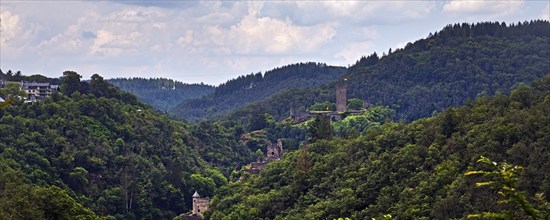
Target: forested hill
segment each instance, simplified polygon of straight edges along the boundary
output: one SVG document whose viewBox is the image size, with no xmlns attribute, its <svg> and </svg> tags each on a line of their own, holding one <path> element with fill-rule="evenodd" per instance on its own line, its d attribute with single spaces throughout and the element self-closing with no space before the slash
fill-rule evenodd
<svg viewBox="0 0 550 220">
<path fill-rule="evenodd" d="M 211 219 L 335 219 L 347 217 L 354 219 L 461 219 L 470 214 L 486 212 L 486 219 L 549 219 L 550 207 L 546 195 L 550 194 L 550 94 L 550 74 L 544 78 L 535 81 L 532 86 L 521 85 L 508 96 L 499 93 L 495 97 L 482 96 L 465 106 L 449 109 L 431 118 L 421 119 L 408 124 L 388 122 L 380 126 L 372 126 L 362 135 L 355 138 L 320 140 L 302 146 L 300 150 L 285 153 L 283 160 L 271 163 L 258 175 L 243 174 L 243 178 L 222 188 L 212 201 L 208 214 Z M 484 170 L 489 173 L 487 177 L 465 176 L 466 171 Z M 476 162 L 482 155 L 496 162 L 486 164 Z M 475 182 L 485 182 L 476 186 Z M 327 128 L 319 127 L 314 130 Z"/>
<path fill-rule="evenodd" d="M 137 96 L 139 100 L 152 106 L 156 109 L 165 112 L 186 100 L 198 98 L 209 94 L 214 91 L 214 87 L 209 85 L 201 84 L 188 84 L 170 79 L 160 78 L 117 78 L 113 79 L 107 79 L 108 82 L 123 90 L 131 93 Z"/>
<path fill-rule="evenodd" d="M 25 103 L 17 97 L 18 88 L 0 88 L 1 94 L 10 94 L 4 98 L 11 100 L 0 107 L 0 190 L 0 219 L 96 219 L 100 216 L 116 219 L 170 219 L 191 209 L 191 196 L 196 189 L 206 196 L 213 196 L 214 189 L 228 182 L 222 174 L 202 159 L 202 148 L 212 148 L 209 143 L 205 143 L 191 133 L 199 133 L 184 123 L 172 120 L 136 100 L 135 96 L 117 89 L 107 83 L 101 76 L 94 75 L 89 82 L 80 81 L 80 76 L 76 72 L 66 71 L 61 79 L 61 92 L 55 92 L 49 97 L 34 103 Z M 231 148 L 224 158 L 231 158 L 235 151 Z M 213 139 L 207 134 L 203 134 L 204 139 Z M 218 137 L 217 141 L 224 141 L 223 137 Z M 208 153 L 221 150 L 217 148 Z M 233 147 L 226 144 L 225 148 Z"/>
<path fill-rule="evenodd" d="M 189 120 L 191 121 L 203 118 L 210 117 L 226 113 L 234 109 L 256 101 L 262 100 L 280 91 L 292 88 L 313 88 L 336 80 L 342 76 L 346 69 L 342 67 L 329 66 L 321 63 L 300 63 L 281 67 L 271 70 L 263 74 L 259 73 L 243 76 L 230 80 L 216 88 L 214 93 L 199 99 L 189 100 L 185 101 L 170 111 L 170 114 L 178 118 Z"/>
<path fill-rule="evenodd" d="M 412 120 L 428 116 L 452 106 L 458 106 L 479 95 L 493 95 L 497 90 L 506 93 L 512 90 L 517 83 L 528 83 L 543 76 L 550 68 L 550 23 L 546 21 L 533 21 L 515 24 L 494 23 L 460 24 L 450 25 L 426 38 L 409 44 L 403 49 L 399 49 L 380 56 L 375 53 L 362 58 L 354 65 L 350 67 L 346 75 L 348 79 L 348 98 L 357 98 L 376 104 L 388 106 L 395 110 L 398 118 Z M 302 89 L 299 93 L 285 92 L 264 101 L 254 103 L 236 110 L 229 117 L 235 119 L 247 118 L 253 112 L 265 111 L 278 119 L 288 117 L 290 107 L 305 108 L 319 101 L 335 101 L 334 86 L 315 89 Z"/>
<path fill-rule="evenodd" d="M 508 25 L 501 23 L 456 24 L 447 26 L 443 30 L 426 38 L 407 45 L 404 49 L 393 52 L 377 61 L 376 55 L 362 59 L 348 71 L 349 85 L 349 96 L 368 100 L 372 102 L 390 106 L 397 112 L 398 117 L 411 120 L 431 115 L 434 111 L 439 112 L 449 107 L 463 104 L 468 99 L 473 99 L 479 94 L 494 94 L 499 90 L 507 93 L 519 82 L 527 83 L 548 73 L 550 66 L 550 23 L 546 21 L 533 21 Z"/>
</svg>

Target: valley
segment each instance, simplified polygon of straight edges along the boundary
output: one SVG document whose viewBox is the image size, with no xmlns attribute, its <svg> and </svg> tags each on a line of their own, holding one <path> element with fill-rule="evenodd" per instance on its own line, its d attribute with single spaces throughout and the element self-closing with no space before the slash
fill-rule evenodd
<svg viewBox="0 0 550 220">
<path fill-rule="evenodd" d="M 550 191 L 550 22 L 542 19 L 517 23 L 491 22 L 451 24 L 432 34 L 388 53 L 365 55 L 347 68 L 316 62 L 295 63 L 231 79 L 219 85 L 191 84 L 164 78 L 127 78 L 105 79 L 97 73 L 86 79 L 74 71 L 65 71 L 57 78 L 8 71 L 0 73 L 0 219 L 248 219 L 460 219 L 474 217 L 490 217 L 514 219 L 547 219 L 550 215 L 548 196 Z M 47 92 L 39 93 L 31 90 L 47 90 L 27 86 L 48 84 Z"/>
</svg>

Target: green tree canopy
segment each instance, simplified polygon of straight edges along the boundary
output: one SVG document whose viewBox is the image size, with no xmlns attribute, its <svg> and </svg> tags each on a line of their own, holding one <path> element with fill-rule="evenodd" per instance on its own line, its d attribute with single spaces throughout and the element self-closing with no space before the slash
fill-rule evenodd
<svg viewBox="0 0 550 220">
<path fill-rule="evenodd" d="M 348 102 L 347 107 L 348 109 L 357 110 L 363 109 L 364 105 L 364 103 L 361 99 L 355 98 L 351 98 L 353 99 L 349 99 Z"/>
<path fill-rule="evenodd" d="M 64 73 L 63 71 L 63 75 L 61 78 L 61 83 L 60 88 L 61 86 L 61 92 L 65 95 L 69 96 L 73 94 L 74 92 L 79 91 L 80 91 L 81 87 L 80 80 L 82 76 L 77 73 L 73 71 L 65 71 Z"/>
</svg>

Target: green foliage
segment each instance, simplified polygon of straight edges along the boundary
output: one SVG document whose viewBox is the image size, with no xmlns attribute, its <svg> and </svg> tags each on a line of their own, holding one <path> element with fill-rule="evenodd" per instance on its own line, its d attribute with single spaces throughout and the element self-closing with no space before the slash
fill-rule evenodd
<svg viewBox="0 0 550 220">
<path fill-rule="evenodd" d="M 331 123 L 331 120 L 329 116 L 317 115 L 314 121 L 310 124 L 309 129 L 309 139 L 310 141 L 314 141 L 322 139 L 331 139 L 333 134 Z"/>
<path fill-rule="evenodd" d="M 279 121 L 289 117 L 290 108 L 306 110 L 305 106 L 310 106 L 317 102 L 322 102 L 329 99 L 334 96 L 334 94 L 324 89 L 314 89 L 306 88 L 304 89 L 291 89 L 280 92 L 262 101 L 249 104 L 234 111 L 224 116 L 219 117 L 225 120 L 234 120 L 244 122 L 252 115 L 257 114 L 260 112 L 267 113 L 273 116 L 275 120 Z"/>
<path fill-rule="evenodd" d="M 163 78 L 118 78 L 106 80 L 120 89 L 131 93 L 138 97 L 139 100 L 150 105 L 156 109 L 165 112 L 186 100 L 199 98 L 214 92 L 214 87 L 209 85 L 202 84 L 188 84 L 181 82 Z"/>
<path fill-rule="evenodd" d="M 0 174 L 0 219 L 100 219 L 93 212 L 75 200 L 62 189 L 55 186 L 45 187 L 41 187 L 25 182 L 22 172 L 3 165 L 6 161 L 1 161 L 0 166 L 3 170 Z"/>
<path fill-rule="evenodd" d="M 250 116 L 248 127 L 249 125 L 249 131 L 253 131 L 271 127 L 274 127 L 275 125 L 275 121 L 272 116 L 266 113 L 262 114 L 255 114 Z"/>
<path fill-rule="evenodd" d="M 83 77 L 77 73 L 73 71 L 66 71 L 62 73 L 64 74 L 61 78 L 61 83 L 60 87 L 63 94 L 67 96 L 71 96 L 74 92 L 79 91 L 80 91 L 81 88 L 80 79 L 81 78 Z"/>
<path fill-rule="evenodd" d="M 0 197 L 8 193 L 2 210 L 9 209 L 21 199 L 20 207 L 36 205 L 37 209 L 16 209 L 5 213 L 10 216 L 36 216 L 41 219 L 85 218 L 96 214 L 119 219 L 162 219 L 171 218 L 190 209 L 192 189 L 205 189 L 204 195 L 213 195 L 217 188 L 227 184 L 227 180 L 221 172 L 211 168 L 206 162 L 218 160 L 224 163 L 213 163 L 214 166 L 233 168 L 233 161 L 243 160 L 250 153 L 239 140 L 241 131 L 238 125 L 226 126 L 195 136 L 201 128 L 170 120 L 147 106 L 138 102 L 133 95 L 118 90 L 105 82 L 99 75 L 94 75 L 90 83 L 80 82 L 82 94 L 69 78 L 64 78 L 65 92 L 75 91 L 69 97 L 59 93 L 35 103 L 14 102 L 9 108 L 0 108 L 0 166 L 21 171 L 17 175 L 24 184 L 17 183 L 6 185 L 0 184 Z M 65 77 L 79 78 L 76 73 L 72 72 Z M 36 194 L 20 196 L 22 192 L 32 192 Z M 208 157 L 207 153 L 217 153 Z M 202 149 L 215 149 L 208 152 Z"/>
<path fill-rule="evenodd" d="M 519 101 L 513 96 L 498 95 L 493 97 L 481 97 L 465 106 L 448 110 L 431 118 L 418 120 L 408 124 L 388 122 L 367 130 L 357 137 L 320 140 L 302 146 L 301 150 L 285 153 L 283 160 L 270 163 L 260 174 L 247 176 L 220 189 L 211 202 L 209 218 L 214 219 L 254 219 L 258 218 L 277 219 L 336 219 L 344 215 L 353 219 L 382 219 L 386 216 L 397 219 L 455 219 L 466 218 L 469 213 L 501 213 L 512 208 L 512 203 L 497 204 L 504 197 L 489 190 L 483 190 L 473 184 L 462 174 L 479 166 L 476 162 L 481 155 L 507 161 L 525 168 L 521 175 L 516 175 L 518 192 L 523 192 L 526 198 L 540 198 L 528 201 L 536 208 L 547 207 L 548 203 L 539 193 L 549 194 L 550 190 L 550 175 L 547 170 L 550 153 L 548 143 L 550 136 L 550 75 L 534 82 L 526 94 L 531 98 L 520 105 L 512 103 Z M 492 183 L 485 176 L 478 181 Z M 517 94 L 525 89 L 519 88 L 512 93 Z M 513 216 L 526 217 L 513 211 Z"/>
<path fill-rule="evenodd" d="M 395 114 L 393 110 L 387 107 L 380 106 L 372 106 L 357 115 L 350 115 L 341 120 L 337 121 L 332 125 L 334 129 L 334 133 L 339 136 L 348 137 L 357 137 L 358 135 L 363 133 L 370 128 L 377 128 L 383 123 L 387 121 L 391 121 Z"/>
<path fill-rule="evenodd" d="M 253 146 L 246 142 L 242 142 L 241 138 L 245 133 L 243 126 L 239 123 L 227 121 L 221 121 L 213 123 L 201 122 L 189 128 L 193 137 L 197 139 L 197 143 L 194 143 L 198 152 L 202 159 L 220 169 L 223 173 L 223 174 L 228 176 L 236 166 L 249 163 L 255 159 L 253 152 L 264 146 Z"/>
<path fill-rule="evenodd" d="M 5 74 L 0 68 L 0 79 L 4 79 L 5 81 L 12 82 L 19 82 L 23 81 L 30 82 L 47 83 L 51 83 L 56 85 L 60 85 L 60 81 L 61 80 L 53 78 L 55 79 L 50 78 L 40 75 L 33 75 L 27 76 L 25 75 L 20 71 L 15 72 L 15 74 L 12 70 L 8 70 Z"/>
<path fill-rule="evenodd" d="M 210 118 L 228 113 L 235 109 L 260 100 L 263 100 L 281 91 L 298 88 L 314 88 L 335 80 L 336 80 L 344 74 L 346 68 L 330 66 L 321 63 L 301 63 L 281 67 L 268 71 L 264 74 L 260 73 L 246 75 L 228 81 L 216 87 L 214 93 L 198 99 L 190 100 L 185 101 L 174 108 L 170 110 L 171 115 L 185 120 L 194 121 L 200 119 Z M 261 110 L 262 113 L 268 113 L 275 116 L 276 119 L 280 119 L 280 112 L 274 113 L 257 108 L 252 108 L 249 110 Z M 277 111 L 281 111 L 280 107 L 284 106 L 285 100 L 279 107 L 277 103 L 271 103 Z M 286 105 L 283 110 L 287 112 L 290 106 Z M 239 119 L 245 120 L 250 117 L 247 115 Z M 270 108 L 270 106 L 265 107 Z"/>
<path fill-rule="evenodd" d="M 542 193 L 536 194 L 539 198 L 539 202 L 544 203 L 539 207 L 534 206 L 527 198 L 524 191 L 519 190 L 518 182 L 520 173 L 525 169 L 521 166 L 515 166 L 505 162 L 499 163 L 492 161 L 488 158 L 482 156 L 477 162 L 482 163 L 490 168 L 487 170 L 481 170 L 469 171 L 464 174 L 467 176 L 480 175 L 488 178 L 490 180 L 478 182 L 474 185 L 478 187 L 488 187 L 492 189 L 497 190 L 499 195 L 504 198 L 496 202 L 499 204 L 511 204 L 524 215 L 534 219 L 548 219 L 550 216 L 550 205 L 542 199 Z M 503 219 L 511 219 L 520 218 L 520 216 L 514 216 L 514 210 L 505 210 L 498 213 L 492 212 L 485 212 L 477 214 L 469 214 L 467 218 L 480 218 Z M 521 92 L 521 90 L 515 90 L 515 92 Z"/>
<path fill-rule="evenodd" d="M 7 82 L 4 88 L 0 88 L 0 97 L 1 97 L 5 99 L 12 97 L 10 98 L 14 98 L 17 96 L 25 97 L 26 96 L 25 92 L 20 90 L 20 86 L 19 83 L 13 82 Z"/>
<path fill-rule="evenodd" d="M 310 106 L 309 109 L 311 111 L 335 111 L 336 109 L 336 105 L 333 103 L 326 101 L 324 102 L 317 102 Z"/>
<path fill-rule="evenodd" d="M 352 98 L 347 101 L 347 108 L 353 110 L 358 110 L 363 109 L 364 105 L 364 102 L 360 99 L 356 98 Z"/>
<path fill-rule="evenodd" d="M 547 61 L 550 56 L 550 36 L 548 32 L 550 25 L 548 21 L 537 20 L 528 22 L 508 25 L 497 22 L 488 22 L 473 24 L 456 24 L 447 26 L 442 30 L 428 37 L 409 44 L 403 49 L 399 49 L 375 62 L 367 62 L 365 57 L 351 67 L 347 74 L 348 80 L 348 95 L 377 104 L 390 106 L 396 111 L 398 118 L 412 120 L 428 116 L 435 111 L 440 112 L 449 107 L 465 104 L 467 100 L 475 98 L 477 94 L 483 93 L 493 95 L 497 91 L 510 92 L 518 82 L 528 83 L 547 74 L 550 65 Z"/>
<path fill-rule="evenodd" d="M 97 74 L 91 75 L 91 79 L 89 83 L 89 90 L 88 92 L 96 96 L 97 97 L 114 97 L 118 91 L 100 76 Z"/>
</svg>

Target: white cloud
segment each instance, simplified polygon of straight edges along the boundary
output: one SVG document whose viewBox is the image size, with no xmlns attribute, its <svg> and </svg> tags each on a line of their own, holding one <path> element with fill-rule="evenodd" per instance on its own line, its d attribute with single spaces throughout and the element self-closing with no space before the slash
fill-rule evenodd
<svg viewBox="0 0 550 220">
<path fill-rule="evenodd" d="M 435 3 L 430 1 L 322 1 L 323 7 L 331 13 L 335 17 L 342 17 L 354 22 L 369 23 L 384 23 L 405 22 L 429 16 L 430 12 L 435 8 Z"/>
<path fill-rule="evenodd" d="M 17 35 L 17 32 L 19 32 L 19 28 L 18 24 L 20 19 L 18 15 L 12 15 L 10 11 L 4 11 L 0 13 L 0 42 L 4 45 L 11 39 Z"/>
<path fill-rule="evenodd" d="M 521 10 L 524 4 L 524 0 L 507 0 L 493 1 L 471 0 L 449 0 L 443 7 L 443 12 L 455 14 L 480 15 L 484 15 L 491 18 L 510 15 L 515 14 Z"/>
<path fill-rule="evenodd" d="M 44 29 L 41 25 L 34 23 L 25 22 L 25 18 L 18 14 L 8 10 L 2 10 L 0 13 L 0 42 L 2 54 L 7 54 L 9 55 L 8 59 L 13 59 L 23 55 L 24 51 L 35 37 L 39 31 Z"/>
<path fill-rule="evenodd" d="M 82 18 L 77 19 L 76 23 L 72 24 L 66 28 L 63 32 L 56 35 L 48 39 L 41 41 L 37 47 L 40 51 L 48 51 L 48 53 L 55 51 L 63 53 L 69 53 L 76 54 L 81 53 L 86 50 L 84 40 L 82 36 L 85 31 L 83 27 L 87 25 L 87 19 L 84 17 L 80 17 Z M 93 32 L 88 31 L 89 35 L 93 35 Z"/>
<path fill-rule="evenodd" d="M 290 53 L 306 53 L 317 49 L 329 41 L 335 36 L 336 32 L 335 28 L 333 24 L 324 24 L 312 26 L 299 26 L 295 25 L 289 20 L 280 20 L 268 17 L 262 17 L 258 16 L 259 6 L 255 6 L 249 11 L 251 12 L 236 24 L 226 28 L 216 25 L 208 26 L 199 31 L 188 31 L 178 38 L 177 42 L 183 48 L 193 52 L 208 50 L 216 55 L 238 54 L 243 55 L 259 54 L 272 55 Z"/>
<path fill-rule="evenodd" d="M 128 55 L 135 50 L 144 49 L 139 47 L 146 44 L 147 39 L 144 34 L 136 31 L 129 33 L 124 33 L 118 34 L 111 32 L 107 30 L 99 30 L 90 51 L 91 55 L 110 56 L 115 56 L 124 55 Z"/>
<path fill-rule="evenodd" d="M 183 48 L 187 48 L 192 45 L 193 39 L 193 31 L 189 30 L 184 34 L 186 35 L 179 37 L 177 41 L 179 45 Z"/>
<path fill-rule="evenodd" d="M 309 52 L 317 48 L 324 43 L 330 40 L 336 34 L 334 28 L 331 24 L 323 24 L 310 27 L 296 26 L 289 20 L 283 21 L 267 17 L 257 17 L 252 13 L 244 18 L 240 23 L 232 27 L 224 33 L 227 37 L 224 43 L 238 53 L 276 53 L 274 54 L 293 52 Z"/>
<path fill-rule="evenodd" d="M 157 21 L 166 17 L 159 9 L 151 8 L 130 8 L 112 14 L 102 20 L 108 22 L 121 22 L 136 23 L 149 22 L 154 20 Z"/>
<path fill-rule="evenodd" d="M 335 58 L 343 58 L 349 64 L 351 64 L 365 55 L 373 48 L 373 43 L 369 41 L 365 41 L 367 42 L 358 42 L 349 44 L 338 52 L 336 53 Z"/>
</svg>

